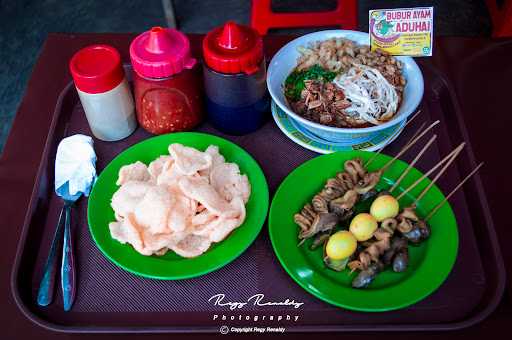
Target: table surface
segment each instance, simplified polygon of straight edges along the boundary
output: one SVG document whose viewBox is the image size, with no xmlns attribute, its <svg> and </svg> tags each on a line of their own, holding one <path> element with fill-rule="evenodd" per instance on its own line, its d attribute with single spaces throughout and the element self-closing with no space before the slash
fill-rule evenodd
<svg viewBox="0 0 512 340">
<path fill-rule="evenodd" d="M 38 337 L 42 339 L 112 339 L 111 335 L 93 335 L 87 334 L 73 335 L 50 332 L 34 324 L 24 317 L 15 304 L 9 287 L 11 269 L 21 229 L 37 171 L 57 97 L 64 87 L 71 79 L 67 69 L 68 60 L 79 49 L 92 43 L 107 43 L 117 48 L 121 53 L 123 60 L 128 61 L 128 46 L 135 34 L 50 34 L 43 47 L 21 103 L 4 150 L 0 158 L 0 187 L 3 191 L 0 197 L 0 216 L 4 253 L 1 258 L 0 277 L 0 320 L 3 327 L 2 338 L 10 339 Z M 507 214 L 508 194 L 512 193 L 512 183 L 507 181 L 503 167 L 509 164 L 504 147 L 508 141 L 508 126 L 512 126 L 512 114 L 507 112 L 512 71 L 509 59 L 512 54 L 512 40 L 496 40 L 481 38 L 436 37 L 434 53 L 430 61 L 443 72 L 453 84 L 465 119 L 476 158 L 487 163 L 480 172 L 494 219 L 508 273 L 512 274 L 512 249 L 504 240 L 510 239 L 512 235 Z M 509 321 L 512 316 L 512 302 L 509 289 L 495 312 L 483 322 L 468 329 L 450 333 L 451 338 L 461 338 L 470 335 L 485 336 L 507 330 Z M 293 37 L 287 36 L 267 36 L 264 43 L 267 54 L 272 54 Z M 200 55 L 201 35 L 191 35 L 192 54 Z M 367 338 L 371 333 L 345 334 L 348 338 Z M 380 338 L 397 338 L 397 334 L 383 333 Z M 432 334 L 414 334 L 416 338 L 429 338 Z M 154 335 L 154 338 L 169 338 L 169 335 Z M 141 338 L 144 335 L 130 335 L 130 339 Z M 401 333 L 400 337 L 411 338 L 411 334 Z M 188 335 L 187 338 L 199 338 L 199 335 Z"/>
</svg>

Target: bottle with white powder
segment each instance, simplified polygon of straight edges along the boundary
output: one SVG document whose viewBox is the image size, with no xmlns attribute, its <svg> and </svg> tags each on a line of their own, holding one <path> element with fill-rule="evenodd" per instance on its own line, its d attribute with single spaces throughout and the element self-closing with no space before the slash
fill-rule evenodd
<svg viewBox="0 0 512 340">
<path fill-rule="evenodd" d="M 73 56 L 70 62 L 70 70 L 92 133 L 96 138 L 106 141 L 117 141 L 130 135 L 137 126 L 133 98 L 123 69 L 119 52 L 113 47 L 106 45 L 91 45 L 80 50 Z"/>
</svg>

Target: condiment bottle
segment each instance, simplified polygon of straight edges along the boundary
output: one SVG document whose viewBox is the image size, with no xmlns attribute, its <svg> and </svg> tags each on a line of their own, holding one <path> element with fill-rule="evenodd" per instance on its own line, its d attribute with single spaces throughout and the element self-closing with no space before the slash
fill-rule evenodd
<svg viewBox="0 0 512 340">
<path fill-rule="evenodd" d="M 96 138 L 106 141 L 114 141 L 122 139 L 130 135 L 137 126 L 132 95 L 123 69 L 119 52 L 113 47 L 106 45 L 91 45 L 80 50 L 71 58 L 69 66 L 75 85 L 92 133 Z"/>
<path fill-rule="evenodd" d="M 203 112 L 202 101 L 202 83 L 200 77 L 200 68 L 196 67 L 196 59 L 191 57 L 189 39 L 182 33 L 173 29 L 165 29 L 161 27 L 153 27 L 152 29 L 141 34 L 134 39 L 130 46 L 130 56 L 134 71 L 134 87 L 137 116 L 140 125 L 153 134 L 160 134 L 191 129 L 201 122 Z"/>
<path fill-rule="evenodd" d="M 240 135 L 249 133 L 257 129 L 264 123 L 269 111 L 269 98 L 266 86 L 266 67 L 262 40 L 258 33 L 250 27 L 239 25 L 231 21 L 222 26 L 215 29 L 207 34 L 203 41 L 203 53 L 204 57 L 203 74 L 205 87 L 207 111 L 210 122 L 218 129 L 229 134 Z"/>
</svg>

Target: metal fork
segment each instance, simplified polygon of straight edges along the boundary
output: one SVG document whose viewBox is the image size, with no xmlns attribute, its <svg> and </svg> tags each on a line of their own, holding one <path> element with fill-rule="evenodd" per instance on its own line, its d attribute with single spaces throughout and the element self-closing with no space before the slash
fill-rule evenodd
<svg viewBox="0 0 512 340">
<path fill-rule="evenodd" d="M 37 303 L 42 306 L 46 306 L 50 304 L 53 298 L 53 293 L 55 282 L 55 277 L 58 255 L 58 250 L 63 233 L 64 234 L 62 254 L 61 275 L 61 284 L 64 310 L 69 311 L 74 301 L 76 289 L 76 277 L 73 246 L 71 230 L 71 211 L 74 204 L 80 197 L 83 193 L 79 192 L 72 196 L 69 192 L 69 184 L 67 182 L 56 190 L 57 195 L 61 197 L 64 201 L 64 205 L 61 212 L 48 257 L 45 265 L 43 277 L 39 286 Z M 64 215 L 64 230 L 62 230 L 62 221 Z"/>
</svg>

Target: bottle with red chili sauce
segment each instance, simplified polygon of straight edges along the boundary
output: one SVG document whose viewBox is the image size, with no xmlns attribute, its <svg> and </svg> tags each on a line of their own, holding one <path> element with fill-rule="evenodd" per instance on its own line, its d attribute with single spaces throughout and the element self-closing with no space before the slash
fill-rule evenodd
<svg viewBox="0 0 512 340">
<path fill-rule="evenodd" d="M 161 27 L 153 27 L 152 29 L 137 36 L 130 45 L 130 55 L 134 73 L 133 78 L 137 118 L 141 126 L 152 134 L 160 134 L 179 131 L 189 130 L 199 124 L 202 119 L 202 84 L 200 70 L 195 59 L 191 56 L 189 39 L 182 33 L 173 29 L 165 29 Z"/>
</svg>

